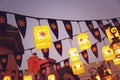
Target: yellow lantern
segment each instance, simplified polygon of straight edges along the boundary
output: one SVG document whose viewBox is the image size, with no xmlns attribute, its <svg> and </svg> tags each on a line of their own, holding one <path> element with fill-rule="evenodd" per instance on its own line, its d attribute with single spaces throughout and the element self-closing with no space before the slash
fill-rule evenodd
<svg viewBox="0 0 120 80">
<path fill-rule="evenodd" d="M 23 80 L 33 80 L 32 75 L 24 75 Z"/>
<path fill-rule="evenodd" d="M 80 59 L 80 57 L 76 48 L 70 48 L 69 51 L 70 59 L 71 61 L 75 61 Z"/>
<path fill-rule="evenodd" d="M 71 64 L 72 70 L 75 75 L 78 75 L 84 73 L 84 66 L 82 62 L 78 60 L 76 61 L 75 61 Z"/>
<path fill-rule="evenodd" d="M 91 45 L 88 34 L 86 33 L 82 33 L 77 36 L 78 42 L 80 49 L 81 50 L 85 50 L 91 47 Z"/>
<path fill-rule="evenodd" d="M 9 76 L 4 76 L 4 79 L 2 80 L 11 80 L 11 77 Z"/>
<path fill-rule="evenodd" d="M 56 80 L 56 79 L 54 74 L 49 74 L 48 76 L 48 80 Z"/>
<path fill-rule="evenodd" d="M 99 75 L 97 75 L 94 77 L 98 80 L 101 80 Z"/>
<path fill-rule="evenodd" d="M 52 41 L 49 28 L 46 24 L 45 26 L 34 26 L 34 37 L 35 45 L 36 49 L 40 49 L 49 48 L 52 46 Z"/>
<path fill-rule="evenodd" d="M 112 30 L 111 27 L 110 27 L 105 30 L 109 41 L 111 43 L 112 42 L 112 38 L 114 38 L 114 35 L 110 32 L 112 31 L 113 33 L 115 29 L 116 31 L 115 36 L 118 37 L 119 37 L 119 33 L 116 27 L 112 27 Z"/>
<path fill-rule="evenodd" d="M 119 65 L 120 63 L 120 58 L 117 58 L 113 59 L 114 66 L 115 65 Z"/>
<path fill-rule="evenodd" d="M 106 61 L 113 60 L 115 57 L 115 55 L 112 49 L 108 46 L 104 46 L 102 49 L 102 53 L 105 60 Z"/>
</svg>

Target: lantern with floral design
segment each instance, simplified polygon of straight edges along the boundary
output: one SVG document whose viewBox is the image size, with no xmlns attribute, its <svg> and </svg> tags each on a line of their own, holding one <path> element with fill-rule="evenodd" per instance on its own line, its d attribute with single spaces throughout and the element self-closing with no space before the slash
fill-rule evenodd
<svg viewBox="0 0 120 80">
<path fill-rule="evenodd" d="M 56 79 L 54 74 L 49 74 L 48 76 L 48 80 L 56 80 Z"/>
<path fill-rule="evenodd" d="M 91 47 L 91 44 L 87 33 L 82 33 L 77 36 L 78 42 L 80 49 L 81 50 L 85 50 Z"/>
<path fill-rule="evenodd" d="M 34 37 L 35 45 L 36 49 L 40 49 L 49 48 L 52 46 L 52 41 L 49 28 L 46 24 L 45 26 L 35 26 L 34 29 Z"/>
</svg>

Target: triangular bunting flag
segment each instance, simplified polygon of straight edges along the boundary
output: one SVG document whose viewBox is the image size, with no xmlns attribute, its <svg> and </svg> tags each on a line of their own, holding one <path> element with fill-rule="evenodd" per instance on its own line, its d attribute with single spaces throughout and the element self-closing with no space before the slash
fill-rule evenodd
<svg viewBox="0 0 120 80">
<path fill-rule="evenodd" d="M 57 41 L 53 43 L 55 44 L 54 45 L 58 53 L 62 56 L 62 45 L 61 41 Z"/>
<path fill-rule="evenodd" d="M 93 53 L 96 57 L 97 59 L 98 57 L 98 49 L 96 44 L 93 44 L 91 47 L 91 49 Z"/>
<path fill-rule="evenodd" d="M 18 71 L 18 80 L 23 80 L 23 71 L 19 70 L 21 71 Z"/>
<path fill-rule="evenodd" d="M 40 80 L 45 80 L 46 74 L 46 67 L 41 67 L 40 74 L 39 72 L 40 78 Z"/>
<path fill-rule="evenodd" d="M 88 27 L 90 31 L 94 29 L 94 27 L 92 21 L 85 21 L 87 26 Z"/>
<path fill-rule="evenodd" d="M 19 67 L 21 67 L 22 59 L 22 54 L 17 52 L 15 52 L 14 55 L 16 62 L 17 63 Z"/>
<path fill-rule="evenodd" d="M 73 38 L 73 31 L 72 26 L 70 21 L 64 20 L 63 19 L 63 23 L 68 34 L 71 39 Z"/>
<path fill-rule="evenodd" d="M 69 59 L 65 59 L 64 62 L 64 64 L 66 67 L 70 66 Z"/>
<path fill-rule="evenodd" d="M 117 28 L 120 34 L 120 24 L 117 19 L 118 18 L 116 18 L 112 19 L 112 20 L 114 24 Z"/>
<path fill-rule="evenodd" d="M 61 65 L 59 61 L 58 63 L 55 63 L 56 70 L 59 71 L 61 69 Z"/>
<path fill-rule="evenodd" d="M 101 42 L 101 37 L 100 32 L 98 28 L 91 30 L 92 33 L 95 38 L 100 42 Z"/>
<path fill-rule="evenodd" d="M 15 80 L 16 72 L 14 69 L 12 72 L 12 78 L 11 76 L 12 80 Z"/>
<path fill-rule="evenodd" d="M 0 61 L 2 66 L 4 70 L 6 70 L 8 61 L 8 55 L 1 55 L 0 57 Z"/>
<path fill-rule="evenodd" d="M 49 48 L 44 48 L 46 49 L 41 49 L 44 56 L 44 57 L 48 59 L 49 57 Z"/>
<path fill-rule="evenodd" d="M 102 21 L 100 20 L 98 20 L 96 21 L 98 25 L 101 29 L 104 34 L 106 35 L 105 29 Z"/>
<path fill-rule="evenodd" d="M 50 27 L 57 39 L 58 39 L 58 26 L 56 20 L 52 19 L 48 19 L 48 24 L 49 22 Z"/>
<path fill-rule="evenodd" d="M 26 32 L 26 26 L 27 28 L 26 23 L 26 17 L 21 15 L 15 14 L 15 17 L 18 28 L 20 31 L 24 39 Z"/>
<path fill-rule="evenodd" d="M 82 56 L 87 63 L 89 63 L 88 54 L 86 50 L 85 50 L 81 52 Z"/>
<path fill-rule="evenodd" d="M 0 80 L 4 80 L 3 79 L 5 75 L 6 71 L 2 70 L 0 76 Z"/>
<path fill-rule="evenodd" d="M 5 31 L 5 26 L 7 23 L 7 17 L 5 12 L 1 12 L 0 10 L 0 34 L 3 34 Z"/>
</svg>

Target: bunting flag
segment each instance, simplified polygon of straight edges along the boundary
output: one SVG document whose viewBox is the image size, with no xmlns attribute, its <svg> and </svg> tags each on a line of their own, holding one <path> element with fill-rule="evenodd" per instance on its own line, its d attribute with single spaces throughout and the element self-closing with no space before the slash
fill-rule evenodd
<svg viewBox="0 0 120 80">
<path fill-rule="evenodd" d="M 62 57 L 62 45 L 61 41 L 57 41 L 53 43 L 55 44 L 54 45 L 56 49 L 60 56 L 61 55 Z"/>
<path fill-rule="evenodd" d="M 70 66 L 69 59 L 65 59 L 64 62 L 64 64 L 66 67 Z"/>
<path fill-rule="evenodd" d="M 94 27 L 92 21 L 85 21 L 86 24 L 90 31 L 94 29 Z"/>
<path fill-rule="evenodd" d="M 56 20 L 52 19 L 48 19 L 48 24 L 49 22 L 50 27 L 54 34 L 57 39 L 58 39 L 58 26 Z"/>
<path fill-rule="evenodd" d="M 0 10 L 0 34 L 4 33 L 5 32 L 5 28 L 4 25 L 7 24 L 7 17 L 5 12 L 1 12 Z"/>
<path fill-rule="evenodd" d="M 44 57 L 48 59 L 49 57 L 49 48 L 44 48 L 46 49 L 41 49 L 42 52 Z"/>
<path fill-rule="evenodd" d="M 82 56 L 87 63 L 89 64 L 89 62 L 87 50 L 85 50 L 81 52 Z"/>
<path fill-rule="evenodd" d="M 61 65 L 59 61 L 58 63 L 55 63 L 56 71 L 59 71 L 61 69 Z"/>
<path fill-rule="evenodd" d="M 46 67 L 41 67 L 40 74 L 41 75 L 40 80 L 45 80 L 46 74 Z"/>
<path fill-rule="evenodd" d="M 118 20 L 116 19 L 118 18 L 116 18 L 112 19 L 112 20 L 114 24 L 117 28 L 120 34 L 120 24 Z"/>
<path fill-rule="evenodd" d="M 8 61 L 8 55 L 7 54 L 5 55 L 1 55 L 0 57 L 0 61 L 2 66 L 4 70 L 6 70 Z"/>
<path fill-rule="evenodd" d="M 95 38 L 100 42 L 101 42 L 101 37 L 100 32 L 98 28 L 91 30 L 92 33 Z"/>
<path fill-rule="evenodd" d="M 100 20 L 98 20 L 96 21 L 99 26 L 104 34 L 106 35 L 106 34 L 103 22 Z"/>
<path fill-rule="evenodd" d="M 16 62 L 17 63 L 19 67 L 21 67 L 22 59 L 22 54 L 17 52 L 15 52 L 14 55 Z"/>
<path fill-rule="evenodd" d="M 18 73 L 18 80 L 23 80 L 23 71 L 19 70 Z"/>
<path fill-rule="evenodd" d="M 16 72 L 14 69 L 12 72 L 12 78 L 11 76 L 12 80 L 15 80 Z"/>
<path fill-rule="evenodd" d="M 71 39 L 73 39 L 73 31 L 72 26 L 70 21 L 64 20 L 63 19 L 63 23 L 68 34 Z"/>
<path fill-rule="evenodd" d="M 15 17 L 18 28 L 20 31 L 24 39 L 26 32 L 26 17 L 21 15 L 15 14 Z"/>
<path fill-rule="evenodd" d="M 91 47 L 91 49 L 93 53 L 96 57 L 97 59 L 98 57 L 98 49 L 96 44 L 93 44 Z"/>
</svg>

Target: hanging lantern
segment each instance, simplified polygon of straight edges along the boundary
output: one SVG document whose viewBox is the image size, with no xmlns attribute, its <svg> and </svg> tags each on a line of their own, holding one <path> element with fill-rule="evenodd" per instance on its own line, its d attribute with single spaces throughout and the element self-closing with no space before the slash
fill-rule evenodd
<svg viewBox="0 0 120 80">
<path fill-rule="evenodd" d="M 96 74 L 95 79 L 100 80 L 101 80 L 99 75 L 97 75 Z"/>
<path fill-rule="evenodd" d="M 2 80 L 11 80 L 11 77 L 9 76 L 4 76 L 4 79 Z"/>
<path fill-rule="evenodd" d="M 56 80 L 56 79 L 54 74 L 49 74 L 48 76 L 48 80 Z"/>
<path fill-rule="evenodd" d="M 112 41 L 110 45 L 110 48 L 113 49 L 114 53 L 116 57 L 120 58 L 120 41 L 119 37 L 116 36 L 117 31 L 118 30 L 114 29 L 114 27 L 110 29 L 111 32 L 114 37 L 113 36 Z"/>
<path fill-rule="evenodd" d="M 81 50 L 85 50 L 91 47 L 91 45 L 88 34 L 86 33 L 82 33 L 77 36 L 78 42 L 80 49 Z"/>
<path fill-rule="evenodd" d="M 70 50 L 69 48 L 70 59 L 71 61 L 75 61 L 80 59 L 80 57 L 76 48 L 71 48 Z"/>
<path fill-rule="evenodd" d="M 111 32 L 111 27 L 110 27 L 105 30 L 109 41 L 111 44 L 112 40 L 112 39 L 114 36 Z M 117 37 L 119 37 L 119 33 L 116 27 L 112 27 L 112 33 L 115 29 L 116 31 L 115 36 Z"/>
<path fill-rule="evenodd" d="M 24 75 L 23 80 L 33 80 L 33 79 L 32 75 L 28 74 L 30 75 Z"/>
<path fill-rule="evenodd" d="M 112 49 L 110 48 L 108 47 L 110 46 L 104 46 L 102 49 L 102 53 L 105 60 L 106 61 L 113 60 L 115 57 L 115 55 Z"/>
<path fill-rule="evenodd" d="M 117 58 L 113 59 L 114 66 L 115 65 L 119 65 L 120 63 L 120 58 Z"/>
<path fill-rule="evenodd" d="M 35 26 L 34 29 L 34 37 L 35 45 L 36 49 L 40 49 L 49 48 L 52 46 L 52 41 L 50 33 L 49 27 L 45 25 L 46 26 Z"/>
<path fill-rule="evenodd" d="M 76 75 L 78 75 L 84 73 L 84 66 L 82 62 L 78 60 L 79 61 L 74 61 L 71 66 L 72 68 L 73 73 Z"/>
</svg>

